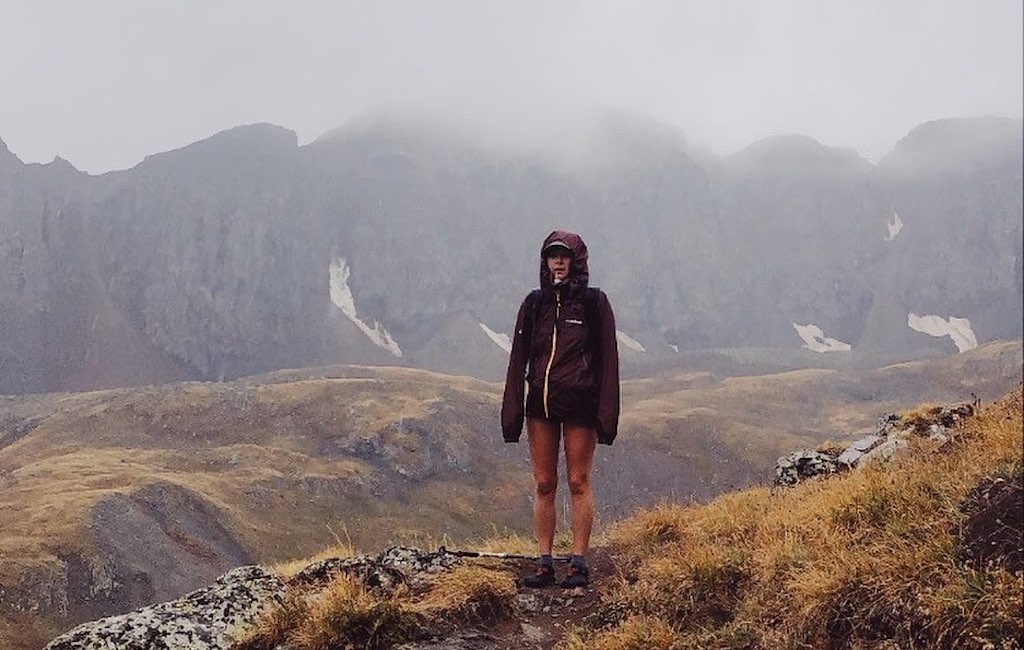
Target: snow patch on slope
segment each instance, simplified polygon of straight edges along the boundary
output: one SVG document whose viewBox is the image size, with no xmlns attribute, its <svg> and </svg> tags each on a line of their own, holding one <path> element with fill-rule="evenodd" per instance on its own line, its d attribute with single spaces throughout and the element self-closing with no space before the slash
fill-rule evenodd
<svg viewBox="0 0 1024 650">
<path fill-rule="evenodd" d="M 480 321 L 479 326 L 490 339 L 507 353 L 511 353 L 511 340 L 508 334 L 496 332 L 488 327 L 488 326 Z"/>
<path fill-rule="evenodd" d="M 892 223 L 886 222 L 887 232 L 885 236 L 885 241 L 892 241 L 900 233 L 904 226 L 904 224 L 895 210 L 893 210 Z"/>
<path fill-rule="evenodd" d="M 384 349 L 396 357 L 402 357 L 402 353 L 397 343 L 380 323 L 375 321 L 372 326 L 360 319 L 357 314 L 354 303 L 354 297 L 347 283 L 350 273 L 350 269 L 344 257 L 337 257 L 329 264 L 330 290 L 330 300 L 376 345 Z"/>
<path fill-rule="evenodd" d="M 803 346 L 815 352 L 822 353 L 848 351 L 852 349 L 850 344 L 825 336 L 822 330 L 818 326 L 813 324 L 801 325 L 792 323 L 798 334 L 805 342 Z"/>
<path fill-rule="evenodd" d="M 643 353 L 647 352 L 643 345 L 620 330 L 616 330 L 616 336 L 618 341 L 631 350 Z"/>
<path fill-rule="evenodd" d="M 962 352 L 976 348 L 978 344 L 976 336 L 972 329 L 969 319 L 950 316 L 948 320 L 942 318 L 936 315 L 919 316 L 914 313 L 908 313 L 908 326 L 916 331 L 938 337 L 949 336 L 960 352 Z"/>
</svg>

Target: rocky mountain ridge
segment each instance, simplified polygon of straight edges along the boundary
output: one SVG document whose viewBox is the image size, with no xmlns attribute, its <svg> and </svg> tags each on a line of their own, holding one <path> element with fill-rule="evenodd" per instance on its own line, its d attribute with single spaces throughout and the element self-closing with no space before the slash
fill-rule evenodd
<svg viewBox="0 0 1024 650">
<path fill-rule="evenodd" d="M 154 383 L 176 379 L 225 379 L 280 368 L 336 363 L 399 364 L 497 379 L 507 354 L 485 331 L 508 334 L 518 301 L 536 284 L 537 244 L 553 226 L 581 231 L 592 251 L 592 280 L 611 296 L 623 337 L 623 365 L 628 374 L 678 364 L 680 351 L 709 349 L 836 350 L 864 364 L 934 355 L 977 343 L 1017 336 L 1021 329 L 1021 122 L 994 118 L 936 121 L 916 128 L 878 165 L 802 136 L 774 136 L 724 158 L 699 149 L 670 127 L 630 117 L 609 118 L 593 154 L 570 161 L 494 151 L 461 139 L 384 120 L 363 120 L 300 147 L 292 131 L 271 125 L 241 126 L 177 150 L 151 156 L 132 169 L 92 177 L 63 162 L 26 166 L 4 147 L 0 163 L 0 394 Z"/>
</svg>

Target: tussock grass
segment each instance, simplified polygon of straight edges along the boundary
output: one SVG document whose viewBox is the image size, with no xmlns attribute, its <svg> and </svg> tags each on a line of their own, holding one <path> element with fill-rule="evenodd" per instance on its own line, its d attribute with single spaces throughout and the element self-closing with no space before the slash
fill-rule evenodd
<svg viewBox="0 0 1024 650">
<path fill-rule="evenodd" d="M 417 618 L 405 610 L 392 598 L 381 599 L 347 577 L 341 576 L 333 581 L 329 588 L 310 605 L 308 614 L 288 640 L 298 650 L 327 650 L 337 648 L 387 648 L 395 643 L 412 637 L 412 632 L 417 626 Z"/>
<path fill-rule="evenodd" d="M 425 635 L 506 618 L 513 615 L 517 591 L 514 577 L 507 571 L 475 563 L 460 566 L 437 576 L 422 593 L 413 593 L 404 585 L 390 593 L 365 587 L 358 579 L 340 573 L 325 588 L 304 592 L 292 591 L 284 602 L 265 614 L 232 645 L 232 650 L 274 650 L 282 646 L 294 650 L 332 650 L 342 648 L 389 648 L 398 643 L 416 639 Z"/>
<path fill-rule="evenodd" d="M 916 439 L 910 452 L 882 465 L 780 491 L 753 489 L 725 495 L 700 508 L 663 505 L 640 513 L 616 526 L 609 537 L 622 552 L 623 576 L 607 598 L 607 629 L 568 637 L 565 647 L 626 648 L 641 647 L 635 621 L 644 621 L 646 629 L 671 631 L 643 647 L 762 648 L 858 648 L 885 641 L 907 648 L 1021 648 L 1024 576 L 996 565 L 976 567 L 964 557 L 963 504 L 976 485 L 996 475 L 1020 482 L 1024 441 L 1020 390 L 966 422 L 947 443 Z M 933 407 L 925 405 L 911 413 L 916 426 L 925 425 Z"/>
<path fill-rule="evenodd" d="M 310 565 L 327 559 L 343 557 L 351 557 L 358 554 L 356 549 L 352 546 L 351 542 L 343 542 L 339 540 L 336 544 L 326 548 L 310 556 L 280 563 L 272 566 L 272 570 L 279 575 L 286 578 L 291 577 L 298 573 L 303 569 Z"/>
<path fill-rule="evenodd" d="M 659 618 L 643 615 L 636 615 L 628 618 L 614 628 L 599 635 L 591 634 L 577 630 L 570 632 L 564 640 L 556 646 L 556 650 L 672 650 L 681 638 L 672 628 Z"/>
<path fill-rule="evenodd" d="M 482 551 L 512 553 L 530 555 L 538 553 L 537 542 L 535 538 L 518 533 L 510 532 L 496 533 L 492 536 L 467 542 L 465 547 Z M 572 546 L 572 536 L 570 530 L 561 528 L 556 531 L 553 541 L 552 551 L 554 555 L 568 555 Z M 602 534 L 598 533 L 592 537 L 592 543 L 599 546 L 603 540 Z"/>
<path fill-rule="evenodd" d="M 380 649 L 392 647 L 396 643 L 414 638 L 421 624 L 421 617 L 416 613 L 401 606 L 397 596 L 383 597 L 368 590 L 356 581 L 344 575 L 338 575 L 324 590 L 312 595 L 294 594 L 262 618 L 232 645 L 232 650 L 272 650 L 282 645 L 292 650 Z"/>
<path fill-rule="evenodd" d="M 473 544 L 473 548 L 489 552 L 528 554 L 536 552 L 537 546 L 537 542 L 533 537 L 529 537 L 520 533 L 513 533 L 507 532 L 504 534 L 496 534 L 484 540 L 479 540 Z"/>
<path fill-rule="evenodd" d="M 426 593 L 410 606 L 411 610 L 425 615 L 434 621 L 461 624 L 481 622 L 498 619 L 512 614 L 517 591 L 514 577 L 507 571 L 498 570 L 477 564 L 466 564 L 439 576 Z"/>
<path fill-rule="evenodd" d="M 413 596 L 404 588 L 390 594 L 368 589 L 357 580 L 343 574 L 336 577 L 321 591 L 290 594 L 286 601 L 266 614 L 233 644 L 232 650 L 273 650 L 281 646 L 294 650 L 332 650 L 340 648 L 389 648 L 395 644 L 420 637 L 428 630 L 435 632 L 505 618 L 513 613 L 517 590 L 513 576 L 505 571 L 475 564 L 460 566 L 437 577 L 424 593 Z"/>
</svg>

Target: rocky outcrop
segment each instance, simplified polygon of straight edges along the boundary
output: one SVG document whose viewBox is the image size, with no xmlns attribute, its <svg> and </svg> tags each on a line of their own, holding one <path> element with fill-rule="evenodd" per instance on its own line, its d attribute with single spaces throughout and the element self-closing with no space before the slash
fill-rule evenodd
<svg viewBox="0 0 1024 650">
<path fill-rule="evenodd" d="M 883 336 L 892 343 L 909 345 L 922 336 L 910 330 L 895 330 L 903 337 L 894 337 L 884 323 L 908 319 L 908 313 L 945 319 L 962 318 L 969 320 L 971 332 L 980 341 L 1019 336 L 1022 326 L 1020 309 L 997 306 L 1000 296 L 1022 295 L 1022 173 L 1021 160 L 1022 124 L 1017 120 L 988 118 L 936 120 L 916 127 L 879 163 L 876 174 L 903 227 L 878 253 L 885 252 L 867 268 L 873 279 L 875 299 L 867 322 L 867 344 L 882 345 Z"/>
<path fill-rule="evenodd" d="M 280 650 L 297 647 L 394 647 L 403 650 L 496 650 L 500 648 L 550 648 L 565 634 L 565 621 L 581 621 L 599 611 L 603 589 L 617 577 L 613 561 L 606 549 L 598 548 L 591 554 L 594 581 L 590 587 L 562 590 L 517 590 L 514 576 L 534 572 L 536 559 L 518 555 L 487 566 L 467 566 L 463 557 L 443 549 L 433 552 L 407 547 L 393 547 L 379 554 L 321 560 L 310 564 L 293 576 L 282 578 L 258 566 L 244 566 L 222 575 L 214 584 L 175 601 L 136 610 L 132 613 L 87 623 L 51 641 L 46 650 L 246 650 L 273 648 Z M 341 576 L 367 591 L 348 592 L 342 600 L 334 594 Z"/>
<path fill-rule="evenodd" d="M 289 580 L 289 585 L 299 590 L 308 591 L 322 586 L 341 573 L 354 578 L 367 587 L 392 594 L 401 585 L 420 588 L 433 577 L 459 564 L 461 560 L 458 556 L 442 551 L 430 552 L 408 547 L 392 547 L 375 556 L 363 555 L 346 558 L 330 558 L 318 561 L 306 566 Z"/>
<path fill-rule="evenodd" d="M 312 563 L 287 580 L 258 565 L 243 566 L 224 573 L 211 585 L 172 601 L 139 609 L 128 614 L 110 617 L 83 624 L 51 641 L 45 650 L 227 650 L 243 632 L 274 607 L 284 604 L 287 598 L 304 597 L 315 598 L 336 576 L 346 575 L 380 594 L 393 594 L 400 588 L 421 589 L 440 573 L 447 571 L 461 562 L 457 556 L 442 552 L 426 552 L 415 548 L 393 547 L 375 556 L 363 555 L 346 558 L 330 558 Z"/>
<path fill-rule="evenodd" d="M 838 471 L 838 465 L 835 458 L 828 454 L 812 450 L 799 450 L 777 460 L 775 471 L 775 486 L 791 486 L 812 477 L 831 475 Z"/>
<path fill-rule="evenodd" d="M 281 579 L 259 566 L 244 566 L 223 574 L 213 585 L 193 592 L 177 600 L 141 609 L 129 614 L 107 618 L 84 624 L 56 638 L 46 646 L 46 650 L 167 650 L 226 650 L 230 645 L 233 636 L 252 623 L 264 612 L 283 598 L 284 586 Z"/>
<path fill-rule="evenodd" d="M 863 437 L 841 449 L 799 450 L 778 459 L 776 463 L 774 485 L 786 487 L 792 486 L 811 478 L 825 476 L 887 460 L 900 450 L 906 449 L 912 436 L 922 437 L 942 443 L 949 442 L 954 430 L 964 419 L 974 415 L 975 405 L 966 403 L 952 405 L 936 406 L 923 413 L 914 413 L 907 415 L 888 414 L 880 419 L 875 434 Z"/>
</svg>

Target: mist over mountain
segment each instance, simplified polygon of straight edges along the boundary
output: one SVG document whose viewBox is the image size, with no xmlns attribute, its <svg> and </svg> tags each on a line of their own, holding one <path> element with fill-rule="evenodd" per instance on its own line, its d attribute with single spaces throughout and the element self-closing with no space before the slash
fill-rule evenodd
<svg viewBox="0 0 1024 650">
<path fill-rule="evenodd" d="M 809 357 L 809 350 L 837 350 L 829 358 L 914 358 L 1021 335 L 1022 122 L 997 118 L 941 120 L 915 127 L 879 164 L 799 135 L 768 137 L 731 156 L 716 157 L 668 126 L 621 113 L 597 121 L 586 146 L 560 156 L 505 149 L 383 116 L 360 119 L 301 148 L 291 130 L 264 124 L 234 128 L 178 150 L 153 155 L 132 169 L 89 177 L 59 159 L 48 165 L 24 164 L 0 145 L 0 394 L 151 383 L 184 378 L 225 379 L 267 370 L 332 363 L 400 364 L 491 378 L 500 377 L 507 355 L 501 346 L 521 299 L 537 282 L 539 241 L 555 226 L 579 231 L 591 248 L 591 282 L 607 291 L 615 308 L 626 372 L 675 364 L 689 351 L 759 347 Z"/>
</svg>

